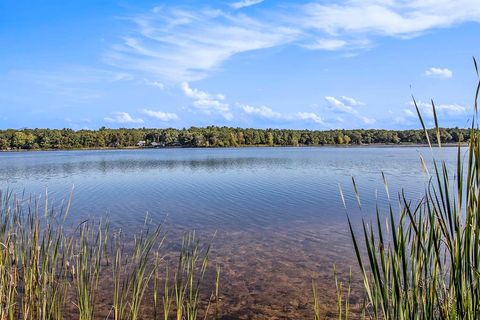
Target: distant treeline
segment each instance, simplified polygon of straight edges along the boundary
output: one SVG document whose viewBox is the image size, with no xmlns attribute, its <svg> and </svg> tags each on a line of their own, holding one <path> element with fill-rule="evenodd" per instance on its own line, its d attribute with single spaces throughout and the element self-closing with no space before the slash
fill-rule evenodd
<svg viewBox="0 0 480 320">
<path fill-rule="evenodd" d="M 250 146 L 306 146 L 329 145 L 366 144 L 427 144 L 425 133 L 421 130 L 405 130 L 401 131 L 391 130 L 333 130 L 323 131 L 272 129 L 248 129 L 210 126 L 202 128 L 192 127 L 188 129 L 150 129 L 146 128 L 130 129 L 113 129 L 101 128 L 97 130 L 45 129 L 0 130 L 0 150 L 29 149 L 70 149 L 93 148 L 122 148 L 140 146 L 177 147 L 227 147 Z M 454 143 L 468 141 L 470 134 L 469 129 L 451 128 L 440 129 L 442 143 Z M 436 141 L 436 134 L 432 129 L 429 136 L 432 142 Z"/>
</svg>

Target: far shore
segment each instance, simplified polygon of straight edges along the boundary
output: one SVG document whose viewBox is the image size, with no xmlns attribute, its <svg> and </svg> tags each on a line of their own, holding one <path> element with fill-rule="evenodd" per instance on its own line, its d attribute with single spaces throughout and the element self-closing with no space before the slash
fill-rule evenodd
<svg viewBox="0 0 480 320">
<path fill-rule="evenodd" d="M 342 144 L 306 145 L 299 145 L 295 146 L 291 145 L 276 145 L 272 146 L 266 145 L 242 145 L 235 147 L 206 147 L 184 146 L 153 147 L 149 146 L 144 147 L 138 146 L 121 147 L 85 148 L 69 148 L 47 149 L 20 149 L 0 150 L 0 153 L 19 152 L 38 152 L 61 151 L 93 151 L 116 150 L 141 150 L 164 149 L 230 149 L 253 148 L 393 148 L 428 148 L 429 144 L 407 143 L 394 144 L 376 143 L 371 144 Z M 459 143 L 442 143 L 441 147 L 458 147 Z M 469 146 L 465 141 L 459 145 L 463 147 Z M 436 148 L 440 147 L 436 143 L 432 143 L 431 147 Z"/>
</svg>

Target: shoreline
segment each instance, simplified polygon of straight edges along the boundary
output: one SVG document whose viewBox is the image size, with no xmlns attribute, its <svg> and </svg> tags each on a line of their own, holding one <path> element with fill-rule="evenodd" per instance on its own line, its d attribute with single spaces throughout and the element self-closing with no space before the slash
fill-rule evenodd
<svg viewBox="0 0 480 320">
<path fill-rule="evenodd" d="M 121 147 L 86 148 L 69 148 L 47 149 L 22 149 L 0 150 L 0 153 L 40 152 L 71 151 L 101 151 L 124 150 L 140 150 L 163 149 L 231 149 L 254 148 L 334 148 L 353 148 L 351 149 L 360 148 L 429 148 L 429 144 L 420 144 L 416 143 L 408 144 L 404 143 L 396 144 L 375 143 L 371 144 L 350 144 L 346 145 L 336 144 L 314 145 L 299 145 L 295 146 L 291 145 L 276 145 L 272 146 L 266 145 L 242 145 L 235 147 L 206 147 L 184 146 L 156 147 L 141 147 L 137 146 Z M 440 146 L 449 148 L 458 146 L 465 147 L 469 145 L 466 141 L 462 143 L 445 143 Z M 432 143 L 431 148 L 440 148 L 437 144 Z"/>
</svg>

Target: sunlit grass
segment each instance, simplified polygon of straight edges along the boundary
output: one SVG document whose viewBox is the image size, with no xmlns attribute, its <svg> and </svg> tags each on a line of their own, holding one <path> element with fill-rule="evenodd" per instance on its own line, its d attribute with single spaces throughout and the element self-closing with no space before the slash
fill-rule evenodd
<svg viewBox="0 0 480 320">
<path fill-rule="evenodd" d="M 49 207 L 48 201 L 16 199 L 11 192 L 1 195 L 0 208 L 0 319 L 56 319 L 75 318 L 84 320 L 99 319 L 99 292 L 111 292 L 111 306 L 107 319 L 135 320 L 144 317 L 157 319 L 161 313 L 164 319 L 172 318 L 193 320 L 209 316 L 210 305 L 216 301 L 213 297 L 218 295 L 219 275 L 217 270 L 215 284 L 209 284 L 215 289 L 210 293 L 205 292 L 204 278 L 209 266 L 210 245 L 202 246 L 193 232 L 184 236 L 177 270 L 173 273 L 166 271 L 169 267 L 160 254 L 165 236 L 160 226 L 154 226 L 146 222 L 143 229 L 130 241 L 124 241 L 121 230 L 111 231 L 107 220 L 85 221 L 69 232 L 63 225 L 68 209 L 57 213 Z M 151 311 L 150 302 L 146 303 L 147 291 L 154 299 L 153 314 L 144 314 Z M 108 278 L 112 280 L 111 288 L 104 288 Z M 163 286 L 157 285 L 162 277 L 165 281 Z"/>
<path fill-rule="evenodd" d="M 361 236 L 355 232 L 350 217 L 348 222 L 363 284 L 366 303 L 363 309 L 364 318 L 383 319 L 480 319 L 480 136 L 477 119 L 477 104 L 480 88 L 480 80 L 476 88 L 470 138 L 467 151 L 463 151 L 459 144 L 455 168 L 450 171 L 444 161 L 433 160 L 433 170 L 431 175 L 422 157 L 423 172 L 428 176 L 428 183 L 420 200 L 416 202 L 407 199 L 403 192 L 399 193 L 400 213 L 395 213 L 394 206 L 390 203 L 387 221 L 383 221 L 378 209 L 374 221 L 363 221 Z M 433 119 L 435 124 L 434 139 L 430 137 L 421 113 L 414 99 L 420 121 L 431 149 L 433 142 L 441 149 L 440 133 L 435 105 L 432 100 Z M 342 319 L 348 312 L 342 298 L 342 290 L 336 278 L 338 297 L 338 318 Z M 314 285 L 314 319 L 320 319 L 319 302 Z M 360 206 L 360 197 L 353 179 L 355 195 Z M 388 185 L 384 177 L 385 188 L 388 195 Z M 475 68 L 478 76 L 478 68 L 474 58 Z"/>
</svg>

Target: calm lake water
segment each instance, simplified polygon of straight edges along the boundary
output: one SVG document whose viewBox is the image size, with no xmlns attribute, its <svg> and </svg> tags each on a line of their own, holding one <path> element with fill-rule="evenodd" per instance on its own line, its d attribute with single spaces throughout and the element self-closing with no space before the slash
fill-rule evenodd
<svg viewBox="0 0 480 320">
<path fill-rule="evenodd" d="M 345 212 L 339 193 L 339 185 L 344 191 L 347 208 L 354 220 L 373 217 L 376 203 L 385 210 L 387 202 L 381 171 L 385 173 L 393 200 L 401 187 L 413 201 L 420 196 L 428 179 L 422 172 L 420 153 L 428 162 L 433 153 L 427 148 L 405 147 L 371 147 L 345 148 L 323 147 L 316 148 L 172 149 L 121 150 L 109 151 L 69 151 L 0 153 L 0 189 L 40 196 L 48 189 L 49 199 L 58 204 L 69 195 L 74 185 L 74 196 L 70 219 L 72 224 L 91 218 L 108 215 L 112 226 L 132 232 L 142 224 L 146 213 L 155 221 L 165 221 L 174 238 L 181 232 L 194 229 L 206 237 L 217 231 L 213 252 L 216 261 L 222 265 L 222 285 L 227 313 L 237 318 L 283 318 L 307 318 L 310 313 L 310 287 L 312 279 L 321 285 L 327 310 L 335 295 L 332 289 L 332 266 L 336 263 L 340 273 L 347 274 L 350 266 L 356 266 L 347 229 Z M 453 166 L 457 148 L 445 148 L 433 152 L 439 158 Z M 358 210 L 351 181 L 355 177 L 361 198 L 362 210 Z"/>
</svg>

